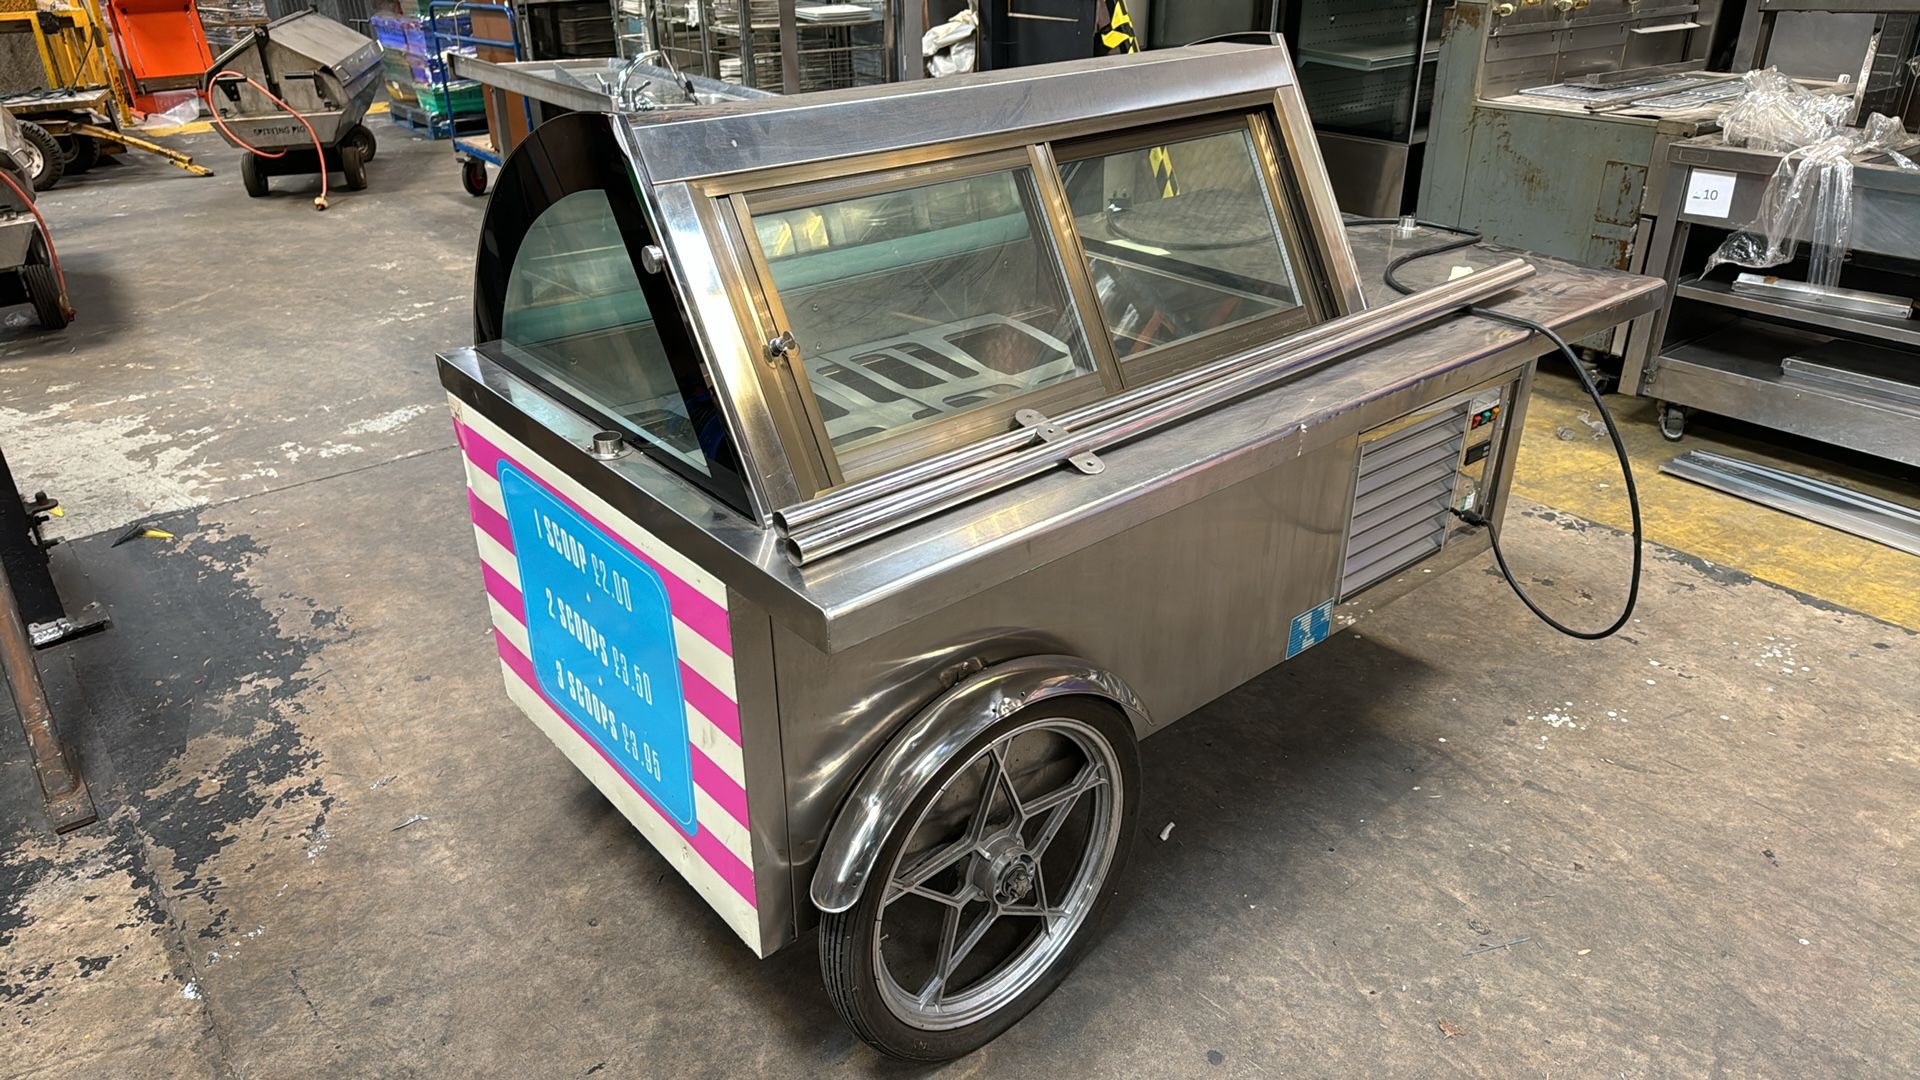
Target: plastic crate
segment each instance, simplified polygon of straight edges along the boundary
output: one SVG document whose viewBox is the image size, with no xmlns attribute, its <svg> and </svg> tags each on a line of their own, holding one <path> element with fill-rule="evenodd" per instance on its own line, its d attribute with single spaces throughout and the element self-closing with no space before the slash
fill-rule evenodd
<svg viewBox="0 0 1920 1080">
<path fill-rule="evenodd" d="M 431 139 L 445 139 L 457 134 L 463 134 L 484 132 L 486 128 L 485 115 L 446 117 L 437 117 L 421 109 L 416 105 L 395 103 L 390 106 L 389 119 L 396 125 L 403 126 Z"/>
<path fill-rule="evenodd" d="M 411 104 L 417 101 L 417 94 L 414 88 L 417 81 L 414 75 L 409 55 L 398 49 L 384 48 L 382 52 L 382 77 L 390 100 Z"/>
<path fill-rule="evenodd" d="M 385 50 L 403 51 L 407 49 L 407 37 L 408 23 L 417 27 L 418 19 L 410 16 L 375 15 L 369 19 L 369 24 L 377 43 Z"/>
<path fill-rule="evenodd" d="M 444 92 L 438 85 L 415 83 L 413 87 L 418 107 L 437 119 L 480 114 L 484 112 L 484 102 L 481 84 L 468 80 L 451 82 Z"/>
<path fill-rule="evenodd" d="M 417 15 L 374 16 L 369 21 L 376 40 L 383 48 L 392 48 L 425 58 L 436 54 L 429 39 L 429 30 L 444 35 L 472 37 L 471 17 L 465 14 L 445 15 L 429 21 Z"/>
<path fill-rule="evenodd" d="M 391 103 L 406 105 L 417 105 L 417 95 L 411 80 L 397 80 L 388 78 L 382 81 Z"/>
<path fill-rule="evenodd" d="M 388 47 L 382 49 L 382 62 L 385 78 L 425 84 L 436 84 L 444 78 L 452 78 L 452 70 L 446 67 L 445 57 L 452 54 L 473 55 L 472 48 L 449 49 L 442 56 L 422 56 L 404 50 Z"/>
<path fill-rule="evenodd" d="M 432 20 L 416 19 L 416 34 L 409 37 L 409 49 L 423 56 L 431 55 L 436 51 L 431 46 L 428 35 L 429 28 L 444 38 L 449 35 L 469 37 L 473 36 L 470 14 L 444 15 Z M 442 41 L 443 47 L 451 48 L 453 43 Z"/>
</svg>

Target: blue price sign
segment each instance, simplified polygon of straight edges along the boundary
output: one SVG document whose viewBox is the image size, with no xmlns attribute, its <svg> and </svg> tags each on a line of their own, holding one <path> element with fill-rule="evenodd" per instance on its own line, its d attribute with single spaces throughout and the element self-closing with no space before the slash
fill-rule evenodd
<svg viewBox="0 0 1920 1080">
<path fill-rule="evenodd" d="M 513 538 L 525 603 L 531 658 L 542 690 L 582 733 L 691 836 L 696 828 L 690 745 L 668 594 L 655 572 L 531 478 L 503 462 L 499 470 L 502 495 Z"/>
</svg>

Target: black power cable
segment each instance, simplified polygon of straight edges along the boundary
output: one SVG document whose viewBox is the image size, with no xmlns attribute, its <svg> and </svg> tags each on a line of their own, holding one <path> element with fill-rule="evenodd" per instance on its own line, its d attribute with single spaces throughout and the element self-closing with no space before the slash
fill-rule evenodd
<svg viewBox="0 0 1920 1080">
<path fill-rule="evenodd" d="M 1567 342 L 1551 328 L 1529 319 L 1477 306 L 1466 309 L 1472 314 L 1543 335 L 1565 357 L 1602 420 L 1618 458 L 1631 514 L 1633 547 L 1631 578 L 1624 607 L 1617 619 L 1600 631 L 1583 631 L 1570 628 L 1549 615 L 1527 595 L 1508 566 L 1499 542 L 1499 530 L 1490 519 L 1472 511 L 1453 511 L 1463 522 L 1487 529 L 1497 567 L 1518 598 L 1533 613 L 1556 631 L 1576 639 L 1597 640 L 1611 636 L 1627 624 L 1636 606 L 1642 570 L 1643 532 L 1641 508 L 1628 456 L 1615 421 L 1594 382 Z M 1425 221 L 1414 221 L 1418 226 L 1455 235 L 1457 239 L 1396 257 L 1389 262 L 1383 274 L 1384 283 L 1403 295 L 1417 291 L 1400 280 L 1397 272 L 1409 262 L 1476 245 L 1483 239 L 1481 233 Z M 1349 219 L 1348 225 L 1403 225 L 1402 218 Z"/>
</svg>

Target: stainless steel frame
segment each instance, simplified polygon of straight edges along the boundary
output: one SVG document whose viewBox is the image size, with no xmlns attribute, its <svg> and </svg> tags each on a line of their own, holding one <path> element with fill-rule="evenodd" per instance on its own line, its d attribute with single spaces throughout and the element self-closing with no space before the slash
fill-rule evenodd
<svg viewBox="0 0 1920 1080">
<path fill-rule="evenodd" d="M 757 908 L 734 927 L 763 955 L 858 899 L 880 846 L 921 784 L 983 727 L 1035 701 L 1066 695 L 1109 701 L 1145 737 L 1317 640 L 1342 583 L 1364 445 L 1407 417 L 1460 426 L 1460 443 L 1435 444 L 1438 501 L 1415 505 L 1407 527 L 1432 532 L 1432 548 L 1365 589 L 1405 588 L 1408 569 L 1447 566 L 1484 551 L 1484 534 L 1452 522 L 1445 507 L 1468 504 L 1497 519 L 1506 503 L 1535 360 L 1548 344 L 1512 327 L 1448 313 L 1499 293 L 1498 306 L 1578 337 L 1652 309 L 1656 285 L 1627 275 L 1473 249 L 1405 271 L 1411 281 L 1442 287 L 1393 305 L 1375 279 L 1388 257 L 1389 229 L 1344 230 L 1282 48 L 1218 45 L 961 78 L 625 117 L 620 129 L 655 243 L 645 257 L 667 275 L 749 483 L 745 514 L 645 454 L 594 455 L 595 422 L 549 395 L 491 344 L 444 354 L 440 374 L 464 422 L 484 426 L 544 477 L 724 587 Z M 851 189 L 994 154 L 1031 165 L 1042 193 L 1040 221 L 1070 267 L 1079 254 L 1051 166 L 1054 142 L 1235 113 L 1270 129 L 1271 180 L 1300 224 L 1304 271 L 1325 321 L 1305 330 L 1270 324 L 1271 341 L 1200 337 L 1218 352 L 1192 367 L 1131 388 L 1101 383 L 1107 397 L 1052 417 L 1021 416 L 1019 430 L 982 431 L 866 481 L 836 478 L 790 349 L 766 347 L 785 326 L 743 207 L 803 184 Z M 857 519 L 872 525 L 857 549 L 824 555 L 805 538 Z M 1068 276 L 1070 298 L 1090 327 L 1099 325 L 1086 285 Z M 1098 469 L 1060 465 L 1098 448 Z"/>
<path fill-rule="evenodd" d="M 755 512 L 768 521 L 772 511 L 846 481 L 820 439 L 822 429 L 802 365 L 787 358 L 768 364 L 763 344 L 787 330 L 738 201 L 719 204 L 722 216 L 733 215 L 734 244 L 721 244 L 699 214 L 659 214 L 668 202 L 684 205 L 869 175 L 877 186 L 903 185 L 907 169 L 951 166 L 959 158 L 1044 146 L 1056 141 L 1186 119 L 1269 109 L 1285 160 L 1269 159 L 1269 172 L 1286 182 L 1314 249 L 1310 273 L 1324 276 L 1329 315 L 1355 310 L 1365 302 L 1283 46 L 1214 45 L 922 82 L 773 99 L 692 114 L 641 113 L 623 127 L 646 200 L 653 204 L 671 267 L 704 283 L 681 291 L 701 310 L 715 293 L 715 258 L 728 258 L 746 269 L 739 338 L 719 344 L 711 368 L 748 471 L 765 482 L 752 491 Z M 1058 199 L 1054 174 L 1035 169 L 1043 200 Z M 992 131 L 977 130 L 978 115 L 1004 118 Z M 795 437 L 809 428 L 815 433 L 811 453 Z M 702 317 L 695 330 L 705 335 L 716 325 Z M 1070 254 L 1076 240 L 1054 238 Z"/>
<path fill-rule="evenodd" d="M 1876 111 L 1901 118 L 1910 128 L 1920 121 L 1920 74 L 1908 66 L 1920 44 L 1920 5 L 1911 0 L 1747 0 L 1747 14 L 1742 22 L 1735 58 L 1741 70 L 1770 66 L 1792 75 L 1825 79 L 1858 78 L 1853 92 L 1859 102 L 1858 117 Z"/>
<path fill-rule="evenodd" d="M 1712 278 L 1700 277 L 1705 254 L 1696 230 L 1721 235 L 1756 219 L 1769 182 L 1782 160 L 1778 153 L 1728 147 L 1714 135 L 1674 144 L 1665 163 L 1662 201 L 1646 270 L 1669 281 L 1672 295 L 1626 355 L 1621 388 L 1669 404 L 1669 434 L 1678 438 L 1686 407 L 1724 415 L 1912 465 L 1920 465 L 1920 407 L 1912 394 L 1886 392 L 1902 383 L 1920 393 L 1920 320 L 1793 303 L 1732 288 L 1725 267 Z M 1887 163 L 1857 162 L 1852 179 L 1854 249 L 1873 266 L 1878 282 L 1920 283 L 1920 260 L 1913 249 L 1920 236 L 1920 174 Z M 1735 177 L 1726 217 L 1687 212 L 1686 195 L 1695 170 Z M 1848 382 L 1806 377 L 1794 359 L 1835 350 L 1848 354 L 1839 363 L 1866 375 L 1883 366 L 1892 385 L 1873 378 Z"/>
</svg>

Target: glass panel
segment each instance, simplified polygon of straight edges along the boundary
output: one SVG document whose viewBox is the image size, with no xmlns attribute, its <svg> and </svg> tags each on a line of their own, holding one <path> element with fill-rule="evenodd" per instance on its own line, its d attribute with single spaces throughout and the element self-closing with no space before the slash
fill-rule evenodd
<svg viewBox="0 0 1920 1080">
<path fill-rule="evenodd" d="M 843 451 L 1016 395 L 1090 374 L 1094 369 L 1054 253 L 1045 238 L 1029 170 L 1016 169 L 753 216 L 754 226 L 834 451 Z"/>
<path fill-rule="evenodd" d="M 1301 0 L 1289 37 L 1296 54 L 1302 92 L 1317 130 L 1400 142 L 1417 141 L 1416 129 L 1424 129 L 1430 110 L 1436 73 L 1443 0 Z"/>
<path fill-rule="evenodd" d="M 1148 12 L 1150 27 L 1147 37 L 1153 48 L 1169 48 L 1226 35 L 1272 30 L 1273 5 L 1271 0 L 1165 0 L 1150 5 Z"/>
<path fill-rule="evenodd" d="M 557 200 L 528 227 L 509 274 L 502 315 L 502 337 L 530 372 L 624 425 L 630 434 L 703 475 L 712 476 L 709 458 L 730 454 L 725 426 L 702 369 L 684 380 L 664 346 L 605 191 L 594 189 L 574 192 Z M 685 381 L 699 387 L 688 395 Z"/>
<path fill-rule="evenodd" d="M 1115 351 L 1123 362 L 1156 348 L 1237 323 L 1301 307 L 1294 269 L 1247 131 L 1240 129 L 1061 163 L 1060 172 Z"/>
</svg>

